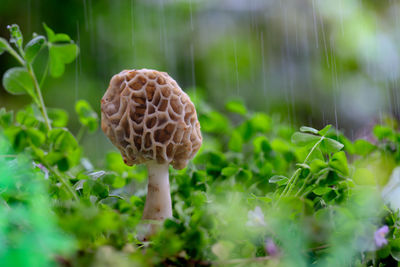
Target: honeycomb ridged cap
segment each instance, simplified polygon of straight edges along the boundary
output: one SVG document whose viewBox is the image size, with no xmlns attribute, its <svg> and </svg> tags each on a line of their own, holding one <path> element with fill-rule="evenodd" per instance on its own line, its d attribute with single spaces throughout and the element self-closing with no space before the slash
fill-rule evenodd
<svg viewBox="0 0 400 267">
<path fill-rule="evenodd" d="M 139 70 L 125 70 L 113 76 L 108 88 L 101 101 L 101 113 L 102 117 L 101 124 L 102 129 L 114 145 L 119 149 L 126 164 L 130 166 L 156 160 L 158 164 L 169 163 L 176 169 L 181 169 L 185 167 L 190 159 L 194 157 L 203 142 L 200 130 L 200 126 L 195 108 L 189 97 L 167 73 L 148 69 Z"/>
</svg>

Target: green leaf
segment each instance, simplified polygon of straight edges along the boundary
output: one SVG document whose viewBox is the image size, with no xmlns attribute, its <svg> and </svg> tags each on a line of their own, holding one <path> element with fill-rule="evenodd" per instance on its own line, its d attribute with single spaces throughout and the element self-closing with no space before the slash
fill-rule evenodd
<svg viewBox="0 0 400 267">
<path fill-rule="evenodd" d="M 19 27 L 17 24 L 11 24 L 13 25 L 8 25 L 7 27 L 10 32 L 11 37 L 10 40 L 11 43 L 15 43 L 15 44 L 18 48 L 22 49 L 23 43 L 23 37 Z"/>
<path fill-rule="evenodd" d="M 226 109 L 230 112 L 242 115 L 244 115 L 247 113 L 247 109 L 246 108 L 241 100 L 232 100 L 228 102 L 227 102 L 225 106 Z"/>
<path fill-rule="evenodd" d="M 391 251 L 391 254 L 394 259 L 398 261 L 400 261 L 400 239 L 397 238 L 397 239 L 390 240 L 389 243 Z"/>
<path fill-rule="evenodd" d="M 357 168 L 353 176 L 353 179 L 356 184 L 361 185 L 369 185 L 376 186 L 377 183 L 374 175 L 369 169 L 365 168 Z"/>
<path fill-rule="evenodd" d="M 64 44 L 60 45 L 56 44 L 49 44 L 49 53 L 50 61 L 49 65 L 50 73 L 54 78 L 59 77 L 64 73 L 65 69 L 65 65 L 74 61 L 78 54 L 78 48 L 75 44 L 71 43 L 69 44 Z"/>
<path fill-rule="evenodd" d="M 61 33 L 55 34 L 53 30 L 50 28 L 44 23 L 43 22 L 43 26 L 47 34 L 47 35 L 49 42 L 55 43 L 58 42 L 70 42 L 71 40 L 71 39 L 67 34 Z"/>
<path fill-rule="evenodd" d="M 382 247 L 376 252 L 378 257 L 382 259 L 386 258 L 390 255 L 391 251 L 390 246 L 384 246 Z"/>
<path fill-rule="evenodd" d="M 34 93 L 34 84 L 28 72 L 25 68 L 21 67 L 16 67 L 10 69 L 6 71 L 3 77 L 3 85 L 4 87 L 9 93 L 17 95 L 22 94 L 28 93 L 31 95 L 35 94 Z"/>
<path fill-rule="evenodd" d="M 109 196 L 109 187 L 100 181 L 96 180 L 87 180 L 83 185 L 83 193 L 88 197 L 91 195 L 97 196 L 99 199 L 103 199 Z"/>
<path fill-rule="evenodd" d="M 373 130 L 374 135 L 376 136 L 378 140 L 383 140 L 383 139 L 392 137 L 394 134 L 394 130 L 391 128 L 387 126 L 381 125 L 376 125 Z"/>
<path fill-rule="evenodd" d="M 129 172 L 131 168 L 125 164 L 124 163 L 121 154 L 116 152 L 111 152 L 106 155 L 106 166 L 109 170 L 114 171 L 117 173 L 121 174 L 125 172 Z"/>
<path fill-rule="evenodd" d="M 268 153 L 272 150 L 271 146 L 268 140 L 265 136 L 261 135 L 263 136 L 259 136 L 255 137 L 253 141 L 254 153 L 257 154 L 261 152 Z"/>
<path fill-rule="evenodd" d="M 49 152 L 45 157 L 46 161 L 50 164 L 52 165 L 56 164 L 64 158 L 64 157 L 63 153 L 57 152 L 51 151 L 53 152 Z"/>
<path fill-rule="evenodd" d="M 88 127 L 89 131 L 92 132 L 96 131 L 98 127 L 98 116 L 96 112 L 94 112 L 94 111 L 88 102 L 84 100 L 78 100 L 75 105 L 75 109 L 79 117 L 79 120 L 81 124 L 87 127 Z"/>
<path fill-rule="evenodd" d="M 64 34 L 55 34 L 53 30 L 52 30 L 45 24 L 43 24 L 47 34 L 49 42 L 48 47 L 49 45 L 49 61 L 50 59 L 49 67 L 51 76 L 56 77 L 60 77 L 64 73 L 65 69 L 65 65 L 74 61 L 78 54 L 79 50 L 77 46 L 73 43 L 68 35 Z"/>
<path fill-rule="evenodd" d="M 45 134 L 37 129 L 33 128 L 28 128 L 26 131 L 27 135 L 32 143 L 34 145 L 37 147 L 41 146 L 44 142 L 45 140 Z"/>
<path fill-rule="evenodd" d="M 327 134 L 330 129 L 331 129 L 332 125 L 328 124 L 330 125 L 325 126 L 324 128 L 319 131 L 319 135 L 324 136 Z"/>
<path fill-rule="evenodd" d="M 101 199 L 108 197 L 109 193 L 109 187 L 101 182 L 96 180 L 92 188 L 92 192 Z"/>
<path fill-rule="evenodd" d="M 48 108 L 47 110 L 49 118 L 50 118 L 51 122 L 51 124 L 55 127 L 64 127 L 67 125 L 68 119 L 68 114 L 65 110 L 53 108 Z"/>
<path fill-rule="evenodd" d="M 30 41 L 28 43 L 25 47 L 25 58 L 28 63 L 31 63 L 37 55 L 43 46 L 45 42 L 45 37 L 40 35 L 38 36 L 37 36 Z"/>
<path fill-rule="evenodd" d="M 333 155 L 329 163 L 329 164 L 333 169 L 337 170 L 346 176 L 349 174 L 347 159 L 346 155 L 344 151 L 341 151 L 334 154 Z"/>
<path fill-rule="evenodd" d="M 202 125 L 202 131 L 206 132 L 217 133 L 224 133 L 229 131 L 230 126 L 229 121 L 225 116 L 220 113 L 216 111 L 212 111 L 205 114 L 203 114 L 199 116 L 199 120 L 201 125 Z"/>
<path fill-rule="evenodd" d="M 84 173 L 82 172 L 80 173 L 78 173 L 75 177 L 76 179 L 81 180 L 85 180 L 90 179 L 90 177 Z M 76 185 L 75 189 L 79 190 L 78 189 L 80 188 L 76 188 L 80 186 Z"/>
<path fill-rule="evenodd" d="M 243 141 L 241 136 L 239 132 L 235 130 L 234 132 L 233 130 L 228 146 L 231 151 L 237 152 L 241 152 L 242 150 Z"/>
<path fill-rule="evenodd" d="M 249 121 L 250 124 L 253 131 L 258 132 L 265 133 L 269 131 L 272 127 L 271 119 L 267 114 L 263 113 L 255 113 Z"/>
<path fill-rule="evenodd" d="M 316 143 L 321 137 L 307 133 L 306 133 L 297 132 L 292 135 L 291 140 L 294 143 L 301 146 L 304 146 Z"/>
<path fill-rule="evenodd" d="M 29 127 L 33 127 L 37 126 L 38 122 L 39 122 L 32 107 L 33 106 L 29 106 L 24 109 L 18 111 L 16 115 L 16 121 L 21 125 L 23 125 Z"/>
<path fill-rule="evenodd" d="M 296 166 L 296 168 L 309 169 L 310 169 L 310 166 L 308 164 L 302 163 L 297 163 Z"/>
<path fill-rule="evenodd" d="M 276 138 L 270 143 L 273 150 L 282 153 L 286 153 L 292 151 L 292 146 L 290 143 L 283 139 L 279 138 Z"/>
<path fill-rule="evenodd" d="M 113 181 L 112 186 L 115 188 L 120 188 L 124 187 L 126 183 L 126 179 L 123 178 L 119 176 L 116 176 L 114 180 Z"/>
<path fill-rule="evenodd" d="M 140 204 L 141 205 L 143 204 L 143 200 L 137 196 L 133 195 L 132 195 L 129 200 L 130 203 L 132 203 L 132 205 L 136 206 Z"/>
<path fill-rule="evenodd" d="M 275 183 L 280 186 L 287 184 L 289 179 L 286 177 L 282 175 L 276 175 L 272 176 L 269 180 L 269 183 Z"/>
<path fill-rule="evenodd" d="M 354 141 L 354 152 L 359 155 L 364 156 L 370 153 L 376 149 L 376 146 L 365 140 L 361 139 Z"/>
<path fill-rule="evenodd" d="M 239 169 L 239 167 L 235 166 L 229 166 L 227 167 L 226 167 L 221 170 L 221 174 L 224 176 L 230 177 L 236 175 L 238 173 Z"/>
<path fill-rule="evenodd" d="M 5 108 L 0 108 L 0 126 L 5 128 L 11 126 L 13 119 L 13 111 L 9 111 L 7 112 Z"/>
<path fill-rule="evenodd" d="M 0 56 L 3 52 L 8 51 L 9 47 L 8 49 L 8 45 L 7 40 L 1 37 L 0 38 Z"/>
<path fill-rule="evenodd" d="M 339 135 L 338 140 L 340 142 L 344 145 L 344 149 L 347 153 L 352 154 L 356 153 L 355 152 L 355 147 L 352 141 L 351 141 L 343 135 Z"/>
<path fill-rule="evenodd" d="M 246 182 L 252 178 L 253 176 L 252 172 L 248 170 L 244 169 L 242 169 L 238 172 L 240 173 L 237 173 L 236 177 L 237 181 L 242 182 L 242 183 Z"/>
<path fill-rule="evenodd" d="M 62 152 L 66 153 L 70 152 L 79 146 L 75 138 L 68 130 L 61 128 L 53 128 L 49 133 L 49 139 L 52 144 L 54 150 L 58 152 Z"/>
<path fill-rule="evenodd" d="M 311 172 L 316 173 L 323 169 L 327 167 L 329 165 L 324 161 L 319 159 L 315 159 L 313 160 L 312 160 L 310 164 L 310 168 Z"/>
<path fill-rule="evenodd" d="M 321 143 L 321 146 L 320 146 L 323 152 L 324 151 L 326 153 L 334 153 L 340 151 L 344 146 L 344 145 L 337 141 L 333 139 L 329 138 L 324 138 Z"/>
<path fill-rule="evenodd" d="M 40 128 L 40 122 L 44 122 L 44 120 L 41 114 L 39 108 L 35 105 L 33 104 L 28 106 L 24 109 L 18 111 L 17 114 L 16 118 L 18 122 L 22 125 L 33 127 L 36 127 Z M 39 129 L 43 131 L 43 128 Z"/>
<path fill-rule="evenodd" d="M 305 126 L 301 126 L 300 129 L 301 132 L 310 133 L 317 135 L 319 134 L 319 131 L 317 129 L 310 127 Z"/>
<path fill-rule="evenodd" d="M 50 154 L 46 155 L 46 159 L 52 164 L 57 164 L 58 168 L 62 171 L 66 171 L 71 167 L 79 163 L 80 158 L 81 154 L 81 150 L 75 138 L 68 130 L 61 128 L 53 128 L 49 133 L 49 140 L 51 147 Z"/>
<path fill-rule="evenodd" d="M 319 187 L 315 189 L 312 192 L 317 195 L 321 196 L 326 194 L 330 192 L 331 190 L 332 192 L 332 188 L 328 187 Z"/>
<path fill-rule="evenodd" d="M 251 194 L 252 198 L 255 199 L 262 201 L 265 203 L 270 203 L 272 200 L 272 198 L 265 196 L 257 196 L 252 193 Z M 248 199 L 250 199 L 249 197 Z"/>
</svg>

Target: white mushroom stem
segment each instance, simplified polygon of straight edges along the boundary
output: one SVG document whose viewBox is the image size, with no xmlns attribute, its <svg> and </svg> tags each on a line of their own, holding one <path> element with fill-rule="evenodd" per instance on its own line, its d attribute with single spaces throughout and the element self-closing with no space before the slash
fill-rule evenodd
<svg viewBox="0 0 400 267">
<path fill-rule="evenodd" d="M 148 171 L 148 190 L 142 219 L 147 220 L 156 220 L 161 221 L 167 218 L 172 217 L 172 209 L 170 192 L 169 177 L 169 163 L 159 164 L 155 162 L 149 162 L 146 164 Z"/>
</svg>

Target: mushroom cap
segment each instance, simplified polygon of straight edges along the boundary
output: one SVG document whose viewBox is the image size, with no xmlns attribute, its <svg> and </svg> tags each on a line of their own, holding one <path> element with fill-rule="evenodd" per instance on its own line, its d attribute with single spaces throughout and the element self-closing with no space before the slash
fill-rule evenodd
<svg viewBox="0 0 400 267">
<path fill-rule="evenodd" d="M 148 69 L 139 70 L 125 70 L 113 76 L 108 88 L 101 101 L 101 111 L 102 117 L 101 128 L 115 146 L 119 149 L 126 164 L 130 166 L 156 160 L 158 164 L 169 163 L 176 169 L 181 169 L 185 167 L 190 159 L 194 157 L 203 142 L 200 130 L 200 126 L 195 108 L 189 97 L 167 73 Z"/>
</svg>

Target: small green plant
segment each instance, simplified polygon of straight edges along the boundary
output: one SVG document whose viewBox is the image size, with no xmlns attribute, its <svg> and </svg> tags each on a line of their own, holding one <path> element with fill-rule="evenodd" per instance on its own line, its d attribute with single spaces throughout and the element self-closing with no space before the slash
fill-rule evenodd
<svg viewBox="0 0 400 267">
<path fill-rule="evenodd" d="M 45 36 L 34 34 L 33 38 L 24 46 L 24 39 L 18 25 L 14 24 L 8 27 L 11 36 L 9 44 L 4 38 L 0 38 L 0 54 L 7 52 L 15 58 L 20 63 L 21 67 L 12 68 L 5 72 L 3 79 L 3 86 L 10 94 L 29 94 L 38 106 L 40 110 L 48 130 L 52 128 L 42 95 L 41 88 L 49 71 L 51 76 L 59 77 L 64 73 L 65 65 L 74 61 L 78 54 L 78 47 L 73 42 L 67 34 L 56 34 L 45 24 L 43 25 L 47 34 L 47 40 Z M 43 48 L 47 48 L 48 52 L 46 67 L 42 74 L 40 81 L 34 71 L 33 64 L 36 58 Z M 10 45 L 14 45 L 14 48 Z"/>
</svg>

